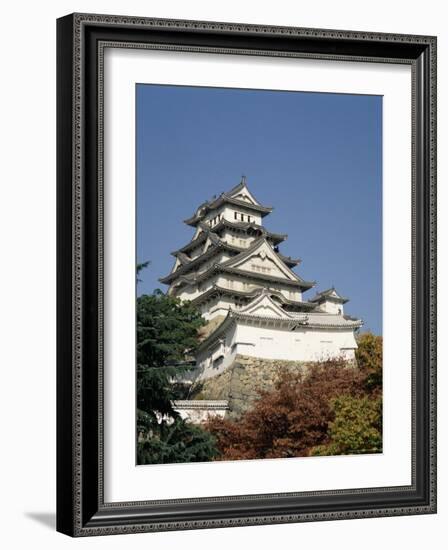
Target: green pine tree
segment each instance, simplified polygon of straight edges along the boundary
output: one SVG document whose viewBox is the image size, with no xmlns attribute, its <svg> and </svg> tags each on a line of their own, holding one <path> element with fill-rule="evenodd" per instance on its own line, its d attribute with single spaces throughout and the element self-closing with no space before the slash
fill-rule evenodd
<svg viewBox="0 0 448 550">
<path fill-rule="evenodd" d="M 198 344 L 198 329 L 206 323 L 198 310 L 188 302 L 183 302 L 156 289 L 151 295 L 143 295 L 137 298 L 137 456 L 138 464 L 204 461 L 209 460 L 216 454 L 213 436 L 199 427 L 185 423 L 173 409 L 172 401 L 182 397 L 182 385 L 176 384 L 176 380 L 188 367 L 178 365 L 184 361 L 186 356 L 194 351 Z M 147 266 L 148 262 L 137 265 L 137 273 Z"/>
</svg>

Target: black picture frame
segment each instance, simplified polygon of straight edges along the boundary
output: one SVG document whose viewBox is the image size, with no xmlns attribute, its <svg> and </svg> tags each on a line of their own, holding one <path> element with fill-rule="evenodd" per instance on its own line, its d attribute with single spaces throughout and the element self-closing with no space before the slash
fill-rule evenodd
<svg viewBox="0 0 448 550">
<path fill-rule="evenodd" d="M 57 269 L 58 317 L 57 382 L 57 530 L 70 536 L 82 536 L 182 529 L 188 529 L 432 513 L 436 512 L 436 37 L 222 23 L 86 14 L 72 14 L 57 20 Z M 413 208 L 412 265 L 413 472 L 411 486 L 347 490 L 205 498 L 152 502 L 150 493 L 146 502 L 104 503 L 103 488 L 102 406 L 103 400 L 102 328 L 103 318 L 102 147 L 102 47 L 112 42 L 126 48 L 147 45 L 219 53 L 237 53 L 354 61 L 409 64 L 412 68 L 412 108 L 413 143 L 412 164 Z"/>
</svg>

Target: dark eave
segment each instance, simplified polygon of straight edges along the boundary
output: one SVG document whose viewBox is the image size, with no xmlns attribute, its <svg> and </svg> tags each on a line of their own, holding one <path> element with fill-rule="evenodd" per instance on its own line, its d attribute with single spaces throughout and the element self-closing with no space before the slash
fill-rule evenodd
<svg viewBox="0 0 448 550">
<path fill-rule="evenodd" d="M 209 237 L 213 244 L 218 244 L 220 239 L 215 232 L 210 231 L 210 228 L 206 227 L 208 228 L 204 228 L 204 232 L 200 234 L 197 238 L 189 242 L 188 244 L 181 248 L 170 253 L 173 256 L 178 257 L 179 254 L 186 253 L 191 250 L 199 246 L 205 242 Z"/>
<path fill-rule="evenodd" d="M 243 179 L 242 181 L 227 192 L 224 194 L 231 196 L 237 193 L 243 189 L 246 185 L 245 181 Z"/>
<path fill-rule="evenodd" d="M 249 233 L 251 231 L 258 232 L 263 235 L 275 245 L 280 243 L 287 239 L 288 235 L 286 234 L 282 234 L 272 233 L 262 226 L 251 222 L 238 222 L 234 223 L 223 218 L 219 223 L 212 227 L 211 227 L 206 224 L 201 222 L 200 224 L 204 231 L 195 239 L 191 241 L 181 248 L 170 253 L 176 257 L 180 251 L 185 253 L 195 248 L 205 241 L 209 235 L 213 239 L 216 233 L 219 233 L 222 229 L 226 228 L 245 231 Z"/>
<path fill-rule="evenodd" d="M 236 222 L 236 223 L 223 219 L 214 227 L 210 229 L 213 231 L 219 232 L 221 228 L 227 227 L 231 229 L 247 231 L 248 232 L 253 231 L 257 231 L 275 244 L 282 242 L 287 239 L 288 235 L 286 234 L 282 234 L 272 233 L 262 226 L 254 223 L 255 222 Z"/>
<path fill-rule="evenodd" d="M 201 281 L 208 278 L 217 271 L 235 274 L 246 278 L 250 278 L 258 280 L 277 282 L 289 286 L 294 286 L 306 290 L 315 286 L 315 282 L 304 281 L 300 276 L 293 272 L 289 267 L 285 266 L 295 278 L 293 279 L 272 276 L 253 271 L 246 271 L 227 265 L 235 260 L 233 258 L 222 263 L 217 263 L 213 265 L 206 271 L 198 275 L 193 275 L 190 280 L 190 284 Z M 238 259 L 243 260 L 259 248 L 262 243 L 266 241 L 266 237 L 263 236 L 253 242 L 249 248 L 239 248 L 221 241 L 217 245 L 213 245 L 212 251 L 221 248 L 238 252 Z M 207 252 L 191 261 L 189 264 L 182 266 L 164 278 L 158 280 L 163 283 L 169 283 L 176 279 L 181 275 L 185 275 L 185 273 L 212 256 L 210 249 Z"/>
<path fill-rule="evenodd" d="M 286 256 L 279 252 L 276 252 L 279 258 L 289 267 L 294 267 L 301 263 L 301 259 L 297 258 L 297 259 L 292 258 L 288 256 Z"/>
<path fill-rule="evenodd" d="M 174 280 L 180 276 L 184 275 L 195 267 L 199 266 L 202 263 L 212 257 L 217 253 L 223 250 L 227 250 L 237 252 L 238 254 L 242 250 L 223 241 L 219 241 L 218 243 L 213 245 L 203 254 L 192 260 L 188 263 L 180 266 L 177 270 L 164 277 L 159 278 L 159 282 L 166 284 L 170 284 Z"/>
<path fill-rule="evenodd" d="M 196 298 L 192 300 L 193 304 L 197 305 L 216 295 L 225 295 L 251 299 L 260 294 L 261 289 L 259 288 L 249 291 L 242 291 L 224 288 L 214 284 L 211 288 Z M 289 300 L 278 291 L 269 291 L 269 293 L 278 298 L 285 305 L 292 306 L 309 310 L 313 309 L 317 306 L 309 302 Z"/>
<path fill-rule="evenodd" d="M 273 208 L 249 203 L 245 201 L 239 200 L 232 197 L 225 193 L 222 193 L 219 197 L 211 201 L 207 201 L 201 205 L 193 216 L 183 221 L 188 225 L 195 226 L 202 220 L 207 213 L 218 208 L 224 204 L 230 204 L 250 211 L 257 212 L 263 216 L 264 216 L 272 212 Z"/>
<path fill-rule="evenodd" d="M 221 266 L 219 266 L 221 271 L 238 275 L 247 278 L 260 279 L 260 280 L 276 282 L 290 286 L 298 287 L 304 289 L 308 289 L 313 287 L 317 283 L 309 281 L 305 281 L 300 278 L 296 280 L 289 279 L 267 275 L 257 272 L 251 272 L 240 270 L 236 268 Z"/>
<path fill-rule="evenodd" d="M 340 296 L 334 296 L 330 295 L 334 292 L 338 292 L 333 288 L 331 288 L 317 293 L 314 297 L 310 299 L 310 302 L 321 303 L 327 300 L 343 304 L 347 303 L 350 299 Z"/>
<path fill-rule="evenodd" d="M 202 274 L 188 278 L 184 278 L 185 282 L 189 283 L 189 284 L 201 282 L 210 278 L 217 272 L 228 273 L 244 278 L 248 278 L 258 280 L 276 282 L 287 286 L 291 286 L 305 290 L 312 288 L 317 283 L 301 280 L 303 279 L 294 280 L 271 276 L 256 272 L 251 272 L 240 270 L 236 268 L 226 267 L 221 264 L 215 264 Z M 158 279 L 162 282 L 165 281 Z"/>
<path fill-rule="evenodd" d="M 181 252 L 176 255 L 182 265 L 185 265 L 191 262 L 193 260 L 184 253 Z"/>
</svg>

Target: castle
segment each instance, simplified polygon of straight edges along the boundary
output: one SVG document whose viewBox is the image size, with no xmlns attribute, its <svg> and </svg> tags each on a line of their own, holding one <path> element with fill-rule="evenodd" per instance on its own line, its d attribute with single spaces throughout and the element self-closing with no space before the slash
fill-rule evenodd
<svg viewBox="0 0 448 550">
<path fill-rule="evenodd" d="M 234 366 L 237 360 L 243 358 L 248 365 L 264 361 L 265 369 L 271 364 L 301 364 L 341 357 L 350 362 L 354 362 L 356 347 L 355 332 L 363 322 L 344 314 L 344 304 L 348 301 L 334 288 L 319 292 L 311 299 L 304 299 L 303 294 L 315 286 L 315 282 L 305 281 L 293 270 L 301 261 L 281 254 L 279 246 L 288 236 L 270 232 L 263 225 L 264 219 L 273 209 L 261 204 L 250 191 L 244 175 L 241 182 L 231 190 L 203 203 L 185 223 L 195 229 L 192 240 L 173 254 L 175 261 L 171 273 L 159 281 L 168 285 L 168 294 L 190 301 L 197 306 L 209 324 L 196 354 L 196 366 L 191 376 L 194 382 L 213 386 L 213 379 L 225 380 L 225 373 Z M 208 399 L 177 402 L 178 410 L 186 417 L 199 421 L 203 411 L 223 415 L 229 408 L 228 399 Z M 220 396 L 229 397 L 221 392 Z"/>
</svg>

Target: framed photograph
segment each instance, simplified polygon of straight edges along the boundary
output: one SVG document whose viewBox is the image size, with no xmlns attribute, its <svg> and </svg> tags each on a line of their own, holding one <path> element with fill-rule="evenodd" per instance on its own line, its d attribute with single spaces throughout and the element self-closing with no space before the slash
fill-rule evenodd
<svg viewBox="0 0 448 550">
<path fill-rule="evenodd" d="M 436 37 L 84 14 L 72 14 L 57 20 L 58 69 L 58 451 L 57 530 L 72 536 L 80 536 L 436 513 Z"/>
</svg>

